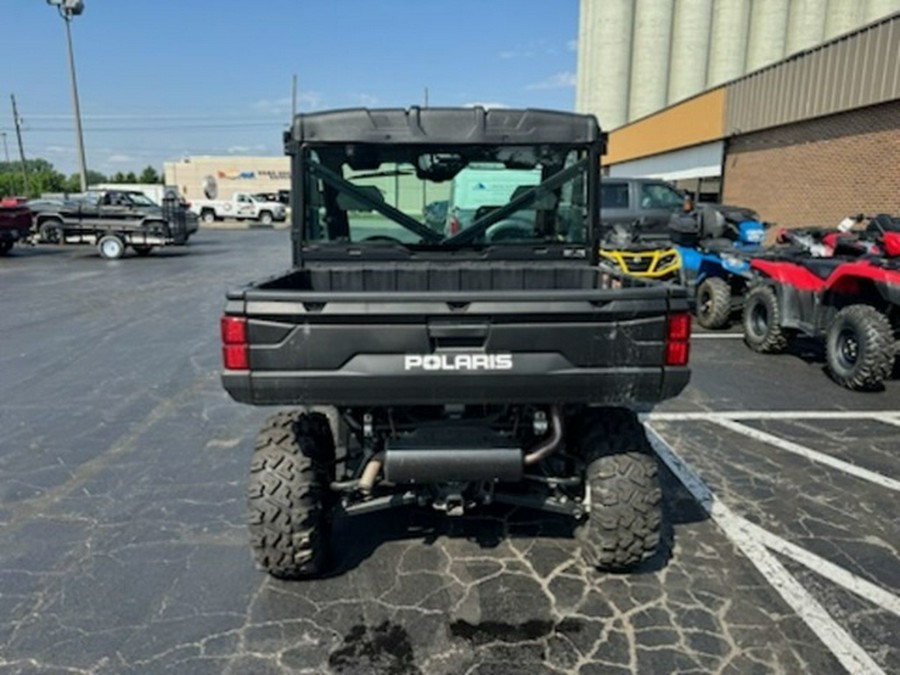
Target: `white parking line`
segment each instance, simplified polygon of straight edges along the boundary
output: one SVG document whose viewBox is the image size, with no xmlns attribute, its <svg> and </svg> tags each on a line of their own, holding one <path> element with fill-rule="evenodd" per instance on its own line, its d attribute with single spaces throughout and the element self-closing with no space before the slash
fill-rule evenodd
<svg viewBox="0 0 900 675">
<path fill-rule="evenodd" d="M 895 491 L 900 491 L 900 481 L 836 458 L 832 456 L 753 428 L 737 422 L 723 418 L 709 420 L 725 428 L 778 448 L 804 457 L 810 460 L 830 467 L 856 477 Z"/>
<path fill-rule="evenodd" d="M 900 417 L 897 417 L 896 414 L 894 416 L 888 415 L 880 415 L 874 416 L 874 419 L 881 422 L 897 426 L 900 426 Z"/>
<path fill-rule="evenodd" d="M 745 529 L 769 549 L 790 558 L 875 605 L 900 617 L 900 597 L 852 573 L 847 570 L 748 521 L 744 522 Z"/>
<path fill-rule="evenodd" d="M 743 339 L 743 333 L 693 333 L 690 338 L 693 339 Z"/>
<path fill-rule="evenodd" d="M 652 412 L 645 416 L 649 421 L 715 421 L 720 419 L 733 420 L 774 420 L 841 419 L 870 419 L 900 425 L 900 411 L 893 410 L 875 411 L 817 411 L 802 410 L 798 411 L 728 411 L 706 412 Z"/>
<path fill-rule="evenodd" d="M 826 647 L 850 673 L 885 673 L 878 665 L 828 613 L 820 603 L 797 581 L 747 526 L 752 524 L 737 515 L 718 499 L 696 474 L 695 475 L 648 423 L 647 427 L 649 440 L 660 457 L 732 542 L 736 545 L 767 580 L 773 588 L 807 625 Z"/>
</svg>

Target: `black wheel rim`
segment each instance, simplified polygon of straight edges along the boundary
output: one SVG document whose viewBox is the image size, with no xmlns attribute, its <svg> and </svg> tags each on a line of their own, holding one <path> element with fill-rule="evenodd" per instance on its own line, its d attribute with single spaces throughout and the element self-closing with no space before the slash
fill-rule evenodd
<svg viewBox="0 0 900 675">
<path fill-rule="evenodd" d="M 700 292 L 699 305 L 699 312 L 700 316 L 705 318 L 710 314 L 712 307 L 712 300 L 711 293 L 705 288 Z"/>
<path fill-rule="evenodd" d="M 768 326 L 768 312 L 766 307 L 763 303 L 759 302 L 752 307 L 750 318 L 750 326 L 754 334 L 758 336 L 763 336 L 766 334 Z"/>
<path fill-rule="evenodd" d="M 838 333 L 836 348 L 836 355 L 839 362 L 843 368 L 850 369 L 855 366 L 859 358 L 860 345 L 855 332 L 851 329 L 845 328 Z"/>
</svg>

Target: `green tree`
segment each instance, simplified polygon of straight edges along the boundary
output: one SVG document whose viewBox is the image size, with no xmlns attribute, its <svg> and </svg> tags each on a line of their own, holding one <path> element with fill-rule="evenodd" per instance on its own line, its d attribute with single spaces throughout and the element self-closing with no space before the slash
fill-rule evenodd
<svg viewBox="0 0 900 675">
<path fill-rule="evenodd" d="M 142 183 L 153 184 L 161 183 L 163 182 L 158 172 L 149 164 L 141 173 L 138 182 Z"/>
<path fill-rule="evenodd" d="M 124 183 L 136 183 L 138 182 L 137 177 L 134 172 L 130 171 L 126 175 Z"/>
<path fill-rule="evenodd" d="M 80 173 L 73 173 L 65 180 L 65 191 L 71 193 L 76 193 L 81 192 L 81 188 Z M 100 172 L 88 169 L 86 178 L 88 187 L 97 184 L 107 182 L 107 177 Z"/>
<path fill-rule="evenodd" d="M 26 169 L 28 176 L 28 189 L 25 190 L 20 162 L 0 163 L 0 195 L 5 196 L 17 196 L 36 197 L 45 192 L 61 192 L 65 190 L 66 179 L 63 175 L 54 169 L 53 164 L 44 159 L 37 158 L 26 161 Z"/>
<path fill-rule="evenodd" d="M 110 177 L 110 182 L 115 183 L 123 183 L 127 182 L 125 174 L 124 174 L 120 170 Z"/>
</svg>

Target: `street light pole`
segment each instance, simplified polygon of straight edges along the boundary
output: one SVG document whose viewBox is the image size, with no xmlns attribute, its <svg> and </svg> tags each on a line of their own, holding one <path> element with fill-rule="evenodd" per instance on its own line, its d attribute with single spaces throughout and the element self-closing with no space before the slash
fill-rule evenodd
<svg viewBox="0 0 900 675">
<path fill-rule="evenodd" d="M 67 43 L 73 105 L 76 129 L 76 139 L 78 148 L 81 190 L 84 193 L 87 189 L 87 172 L 80 110 L 70 24 L 73 17 L 79 15 L 83 12 L 83 0 L 47 0 L 48 4 L 56 6 L 61 17 L 64 21 L 66 29 Z"/>
</svg>

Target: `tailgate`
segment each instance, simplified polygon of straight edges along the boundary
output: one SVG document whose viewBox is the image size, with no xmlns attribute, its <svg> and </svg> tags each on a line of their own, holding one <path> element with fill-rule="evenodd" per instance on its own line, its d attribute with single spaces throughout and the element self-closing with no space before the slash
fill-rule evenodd
<svg viewBox="0 0 900 675">
<path fill-rule="evenodd" d="M 223 375 L 224 386 L 236 400 L 258 404 L 375 405 L 545 403 L 654 403 L 678 394 L 688 382 L 687 366 L 666 366 L 667 317 L 674 312 L 688 311 L 684 290 L 658 285 L 632 288 L 553 291 L 510 291 L 423 293 L 326 293 L 250 289 L 230 294 L 225 315 L 246 318 L 249 370 L 226 370 Z"/>
</svg>

